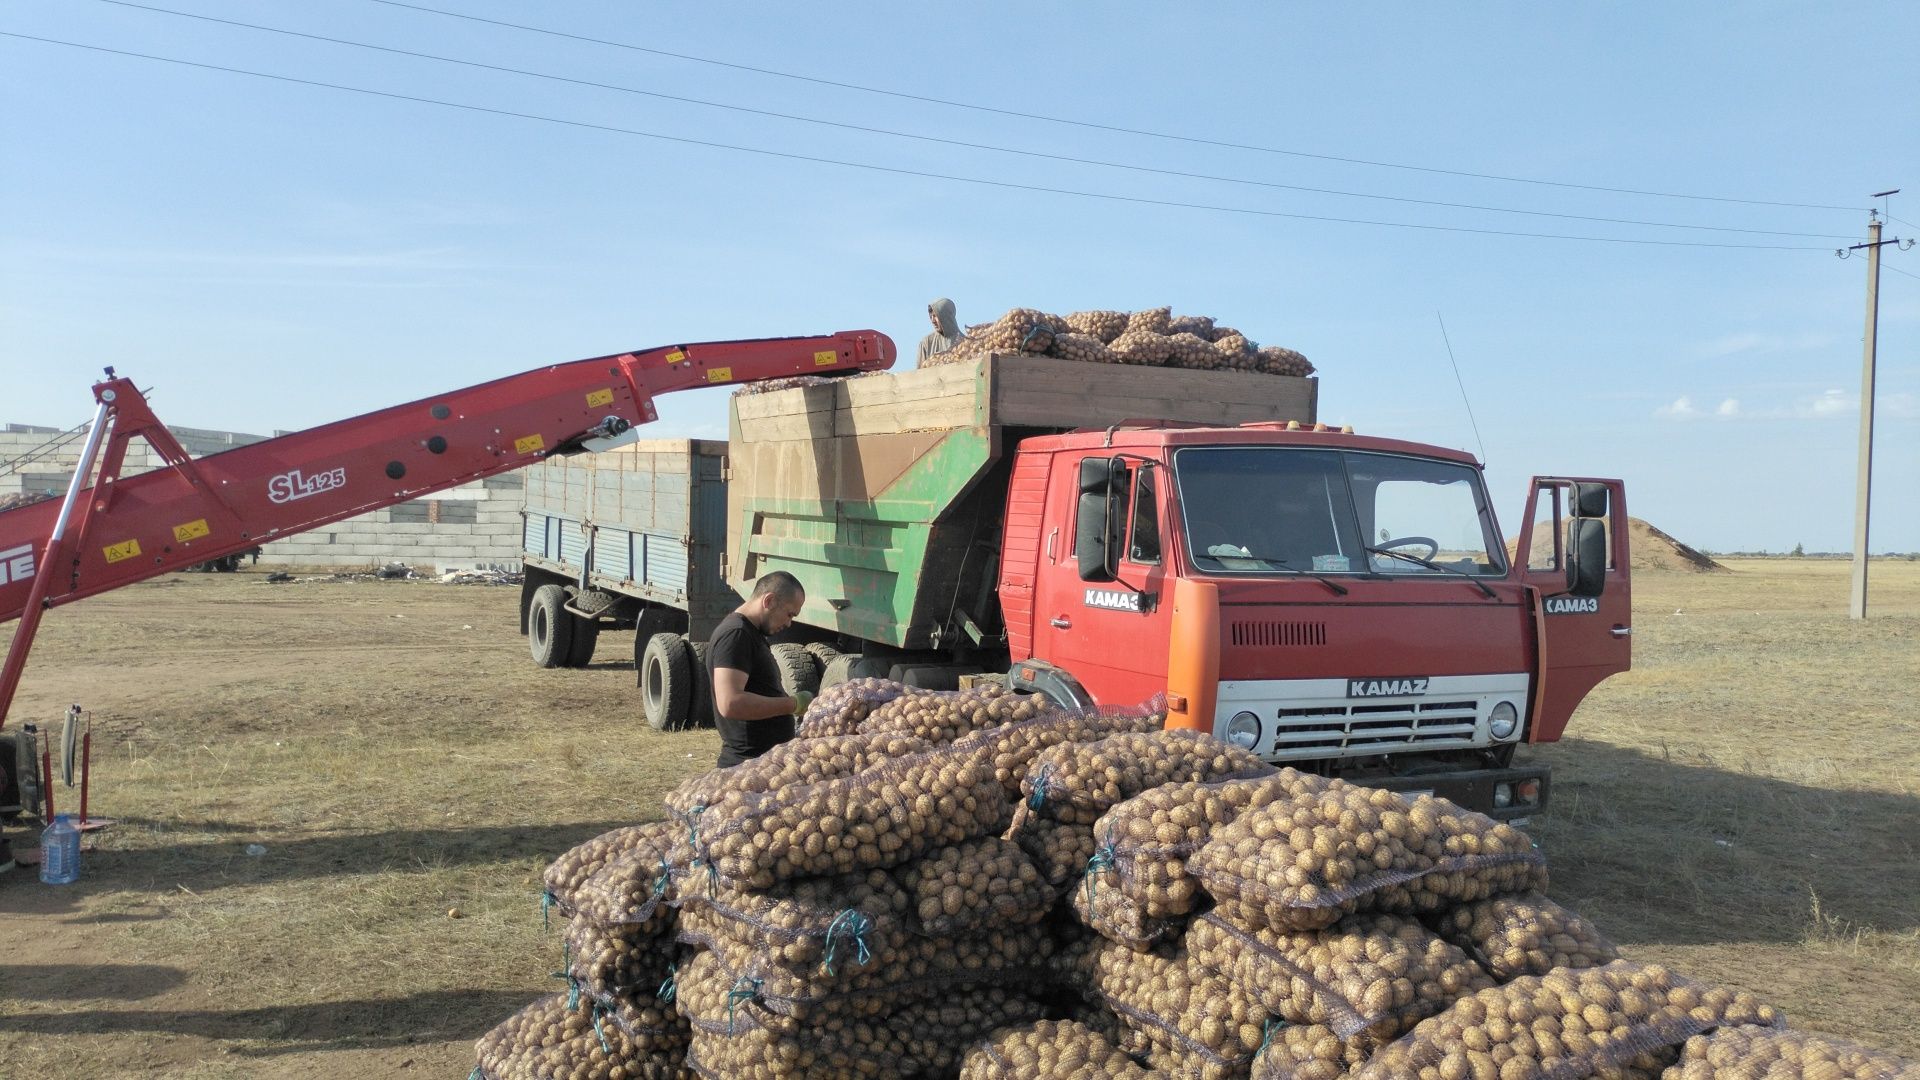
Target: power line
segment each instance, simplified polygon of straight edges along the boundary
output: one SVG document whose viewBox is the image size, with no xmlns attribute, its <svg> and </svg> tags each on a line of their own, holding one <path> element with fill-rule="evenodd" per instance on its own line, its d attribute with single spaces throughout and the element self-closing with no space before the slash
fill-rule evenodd
<svg viewBox="0 0 1920 1080">
<path fill-rule="evenodd" d="M 1478 428 L 1469 397 L 1465 389 L 1464 384 L 1444 322 L 1444 316 L 1436 310 L 1436 316 L 1456 379 L 1475 435 L 1480 454 L 1480 460 L 1484 463 L 1486 459 L 1483 439 Z"/>
<path fill-rule="evenodd" d="M 199 69 L 481 113 L 788 160 L 1021 191 L 1063 195 L 1114 202 L 1294 220 L 1410 229 L 1424 231 L 1649 246 L 1752 250 L 1829 251 L 1825 246 L 1730 243 L 1556 234 L 1341 217 L 1143 197 L 1021 183 L 845 160 L 700 139 L 321 81 L 0 30 L 0 36 Z"/>
<path fill-rule="evenodd" d="M 1620 218 L 1552 212 L 1339 190 L 1163 168 L 973 142 L 738 105 L 513 67 L 499 65 L 181 11 L 123 0 L 98 0 L 104 4 L 390 54 L 748 114 L 969 149 L 1143 173 L 1350 198 L 1597 223 L 1743 234 L 1851 240 L 1854 236 Z"/>
<path fill-rule="evenodd" d="M 1902 269 L 1887 262 L 1883 261 L 1881 265 L 1883 269 L 1889 270 L 1899 274 L 1920 280 L 1920 274 L 1916 274 Z"/>
<path fill-rule="evenodd" d="M 1920 226 L 1888 213 L 1883 213 L 1883 215 L 1891 220 L 1904 224 L 1911 228 L 1920 229 Z"/>
<path fill-rule="evenodd" d="M 1859 207 L 1726 197 L 1595 185 L 1422 166 L 1324 154 L 1178 134 L 1026 112 L 827 79 L 732 62 L 456 12 L 395 0 L 370 0 L 383 5 L 599 45 L 836 88 L 1030 120 L 1180 142 L 1318 160 L 1477 179 L 1629 195 L 1806 209 L 1858 211 Z"/>
</svg>

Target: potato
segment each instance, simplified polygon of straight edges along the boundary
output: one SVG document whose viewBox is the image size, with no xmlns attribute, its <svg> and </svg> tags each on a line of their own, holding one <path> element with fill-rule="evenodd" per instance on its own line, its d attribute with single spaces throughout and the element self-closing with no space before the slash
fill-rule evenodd
<svg viewBox="0 0 1920 1080">
<path fill-rule="evenodd" d="M 1055 335 L 1048 354 L 1059 358 L 1081 362 L 1108 363 L 1117 362 L 1117 358 L 1107 344 L 1092 335 L 1073 333 L 1061 333 Z"/>
<path fill-rule="evenodd" d="M 1004 1028 L 971 1046 L 961 1062 L 960 1080 L 1149 1080 L 1151 1074 L 1131 1059 L 1099 1031 L 1078 1022 L 1046 1020 L 1016 1027 Z"/>
<path fill-rule="evenodd" d="M 1222 365 L 1222 357 L 1210 342 L 1192 333 L 1173 333 L 1166 338 L 1169 352 L 1168 366 L 1200 370 L 1208 370 Z"/>
<path fill-rule="evenodd" d="M 1169 948 L 1143 953 L 1110 942 L 1094 951 L 1093 989 L 1141 1041 L 1150 1066 L 1158 1073 L 1195 1076 L 1207 1080 L 1241 1076 L 1266 1037 L 1268 1016 L 1242 987 L 1197 963 L 1181 950 Z"/>
<path fill-rule="evenodd" d="M 635 857 L 642 863 L 657 862 L 667 857 L 682 831 L 681 827 L 671 821 L 658 821 L 611 830 L 571 849 L 549 866 L 544 875 L 545 900 L 569 918 L 575 911 L 575 891 L 616 857 L 629 852 L 641 852 Z"/>
<path fill-rule="evenodd" d="M 1386 1043 L 1468 994 L 1492 986 L 1494 982 L 1461 951 L 1410 919 L 1384 915 L 1355 915 L 1325 930 L 1289 933 L 1237 928 L 1215 913 L 1196 919 L 1185 941 L 1192 956 L 1247 988 L 1261 1006 L 1292 1024 L 1323 1026 L 1366 1049 Z"/>
<path fill-rule="evenodd" d="M 1425 794 L 1412 801 L 1388 790 L 1362 788 L 1335 780 L 1323 792 L 1245 812 L 1193 854 L 1187 865 L 1236 925 L 1291 930 L 1318 929 L 1360 909 L 1418 915 L 1501 894 L 1546 888 L 1545 861 L 1523 832 Z"/>
<path fill-rule="evenodd" d="M 1089 336 L 1104 344 L 1110 344 L 1128 328 L 1129 316 L 1124 311 L 1077 311 L 1066 316 L 1065 321 L 1069 330 L 1074 333 Z"/>
<path fill-rule="evenodd" d="M 979 730 L 955 742 L 953 750 L 978 755 L 982 763 L 990 767 L 1009 800 L 1022 799 L 1022 787 L 1037 757 L 1050 748 L 1069 743 L 1095 741 L 1117 734 L 1159 731 L 1165 723 L 1165 710 L 1157 701 L 1149 706 L 1136 709 L 1119 709 L 1101 713 L 1075 713 L 1045 706 L 1033 719 Z"/>
<path fill-rule="evenodd" d="M 1313 374 L 1315 370 L 1314 366 L 1301 354 L 1293 350 L 1274 346 L 1259 348 L 1257 355 L 1260 370 L 1267 374 L 1302 377 Z"/>
<path fill-rule="evenodd" d="M 1908 1062 L 1887 1053 L 1800 1032 L 1753 1026 L 1724 1027 L 1711 1034 L 1694 1036 L 1685 1042 L 1678 1063 L 1664 1072 L 1663 1080 L 1920 1080 L 1920 1063 Z"/>
<path fill-rule="evenodd" d="M 1522 975 L 1543 975 L 1555 968 L 1592 968 L 1619 958 L 1618 951 L 1590 922 L 1535 892 L 1467 904 L 1428 918 L 1435 931 L 1471 955 L 1498 980 L 1507 981 Z"/>
<path fill-rule="evenodd" d="M 667 1010 L 618 1007 L 610 1010 L 582 999 L 569 1009 L 567 993 L 557 993 L 535 1001 L 489 1032 L 477 1044 L 479 1074 L 489 1080 L 568 1080 L 619 1076 L 631 1080 L 680 1080 L 694 1076 L 683 1064 L 690 1033 L 686 1023 Z"/>
<path fill-rule="evenodd" d="M 721 884 L 709 893 L 697 879 L 688 891 L 678 920 L 682 938 L 702 943 L 736 942 L 767 957 L 769 961 L 802 972 L 816 969 L 820 981 L 850 977 L 863 949 L 871 962 L 885 963 L 909 941 L 908 919 L 913 910 L 913 898 L 885 871 L 876 869 L 835 876 L 810 878 L 784 883 L 762 893 Z"/>
<path fill-rule="evenodd" d="M 1256 1056 L 1251 1074 L 1252 1080 L 1338 1080 L 1366 1061 L 1367 1052 L 1359 1045 L 1342 1039 L 1324 1025 L 1290 1025 L 1272 1028 L 1265 1050 Z"/>
<path fill-rule="evenodd" d="M 749 793 L 773 792 L 855 774 L 886 762 L 931 749 L 926 741 L 896 732 L 800 738 L 778 745 L 761 756 L 725 769 L 714 769 L 687 780 L 665 797 L 665 805 L 679 818 L 690 822 L 694 810 L 716 804 L 728 792 Z"/>
<path fill-rule="evenodd" d="M 1529 976 L 1467 996 L 1375 1055 L 1355 1074 L 1356 1080 L 1459 1080 L 1486 1075 L 1502 1080 L 1542 1080 L 1550 1076 L 1659 1075 L 1654 1070 L 1678 1055 L 1673 1048 L 1695 1034 L 1725 1025 L 1778 1023 L 1777 1011 L 1743 992 L 1693 983 L 1660 966 L 1616 961 L 1601 967 Z"/>
<path fill-rule="evenodd" d="M 1016 308 L 1006 313 L 980 336 L 986 350 L 993 352 L 1044 352 L 1052 345 L 1055 334 L 1069 331 L 1069 326 L 1065 319 L 1030 308 Z"/>
<path fill-rule="evenodd" d="M 1032 923 L 1044 917 L 1054 897 L 1054 888 L 1041 876 L 1041 872 L 1016 843 L 1002 838 L 983 838 L 941 849 L 897 869 L 894 875 L 910 897 L 920 932 L 931 936 L 947 936 L 958 932 Z"/>
<path fill-rule="evenodd" d="M 1113 357 L 1120 363 L 1143 366 L 1159 366 L 1165 364 L 1172 355 L 1172 345 L 1165 335 L 1130 328 L 1109 344 Z"/>
<path fill-rule="evenodd" d="M 1057 822 L 1036 812 L 1023 801 L 1014 809 L 1013 820 L 1004 836 L 1017 844 L 1035 866 L 1042 878 L 1056 894 L 1077 885 L 1088 871 L 1088 867 L 1099 846 L 1093 829 L 1089 826 Z"/>
<path fill-rule="evenodd" d="M 894 681 L 880 678 L 863 678 L 849 680 L 821 692 L 796 727 L 796 740 L 855 734 L 874 709 L 901 697 L 923 692 Z"/>
<path fill-rule="evenodd" d="M 1125 333 L 1139 333 L 1163 336 L 1171 333 L 1171 307 L 1162 307 L 1134 312 L 1130 314 Z"/>
<path fill-rule="evenodd" d="M 863 734 L 891 733 L 911 736 L 935 745 L 951 743 L 975 731 L 1028 721 L 1046 714 L 1053 708 L 1043 696 L 1013 692 L 1003 684 L 988 683 L 968 689 L 948 692 L 916 691 L 877 706 L 857 729 Z"/>
<path fill-rule="evenodd" d="M 1145 790 L 1171 783 L 1271 775 L 1278 770 L 1250 751 L 1235 747 L 1203 732 L 1177 729 L 1113 735 L 1095 742 L 1062 744 L 1039 754 L 1020 790 L 1034 810 L 1054 820 L 1091 826 L 1113 806 Z"/>
</svg>

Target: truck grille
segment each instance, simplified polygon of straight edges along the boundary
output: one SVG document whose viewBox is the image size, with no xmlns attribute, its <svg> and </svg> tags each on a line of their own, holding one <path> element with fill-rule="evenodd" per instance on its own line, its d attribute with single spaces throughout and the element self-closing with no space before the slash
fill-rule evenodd
<svg viewBox="0 0 1920 1080">
<path fill-rule="evenodd" d="M 1229 634 L 1232 646 L 1265 647 L 1310 646 L 1323 646 L 1327 644 L 1326 624 L 1321 622 L 1243 621 L 1230 623 Z"/>
<path fill-rule="evenodd" d="M 1306 758 L 1324 755 L 1328 751 L 1352 751 L 1390 753 L 1401 747 L 1472 746 L 1477 728 L 1477 708 L 1474 700 L 1451 701 L 1353 704 L 1284 709 L 1278 712 L 1278 729 L 1273 736 L 1271 756 L 1278 758 Z"/>
</svg>

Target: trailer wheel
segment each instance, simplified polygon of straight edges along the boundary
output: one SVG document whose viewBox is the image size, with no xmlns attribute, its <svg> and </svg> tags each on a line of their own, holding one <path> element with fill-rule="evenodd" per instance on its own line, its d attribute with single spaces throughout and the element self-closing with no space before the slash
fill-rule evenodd
<svg viewBox="0 0 1920 1080">
<path fill-rule="evenodd" d="M 803 645 L 789 644 L 772 645 L 772 651 L 778 667 L 783 688 L 789 697 L 796 697 L 802 692 L 815 693 L 820 689 L 821 673 L 814 656 Z"/>
<path fill-rule="evenodd" d="M 541 585 L 534 593 L 528 610 L 528 631 L 530 652 L 534 661 L 543 669 L 565 666 L 570 658 L 575 617 L 565 610 L 566 596 L 564 589 L 556 584 Z"/>
<path fill-rule="evenodd" d="M 824 673 L 825 669 L 837 658 L 844 655 L 840 650 L 831 644 L 823 643 L 810 643 L 803 646 L 806 651 L 813 657 L 819 669 Z"/>
<path fill-rule="evenodd" d="M 693 675 L 691 680 L 692 692 L 689 726 L 704 728 L 716 727 L 715 719 L 716 715 L 709 672 L 707 666 L 708 644 L 704 642 L 693 642 L 690 647 Z"/>
<path fill-rule="evenodd" d="M 861 654 L 841 654 L 826 665 L 820 683 L 820 690 L 824 692 L 851 680 L 853 668 L 863 660 Z"/>
<path fill-rule="evenodd" d="M 640 666 L 641 692 L 643 711 L 650 726 L 657 730 L 672 731 L 688 727 L 694 684 L 690 650 L 685 638 L 679 634 L 661 633 L 649 638 L 643 650 Z"/>
<path fill-rule="evenodd" d="M 565 666 L 572 668 L 585 668 L 591 662 L 600 628 L 598 621 L 569 614 L 565 616 L 572 622 L 571 638 Z"/>
</svg>

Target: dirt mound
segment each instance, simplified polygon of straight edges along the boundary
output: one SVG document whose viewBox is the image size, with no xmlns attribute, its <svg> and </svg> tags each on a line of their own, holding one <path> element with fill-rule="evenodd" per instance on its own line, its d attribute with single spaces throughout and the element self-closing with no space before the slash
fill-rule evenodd
<svg viewBox="0 0 1920 1080">
<path fill-rule="evenodd" d="M 1630 565 L 1633 570 L 1656 570 L 1695 573 L 1727 573 L 1732 572 L 1702 552 L 1679 541 L 1662 530 L 1641 519 L 1629 517 L 1629 539 Z M 1550 532 L 1535 535 L 1532 549 L 1541 562 L 1549 561 L 1553 543 Z M 1510 556 L 1515 552 L 1517 538 L 1507 544 Z"/>
</svg>

